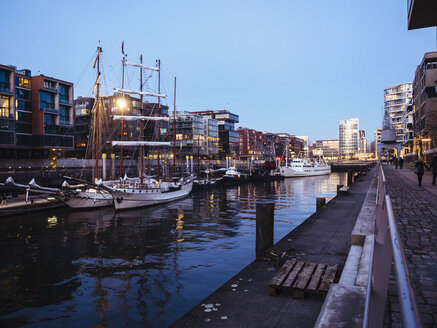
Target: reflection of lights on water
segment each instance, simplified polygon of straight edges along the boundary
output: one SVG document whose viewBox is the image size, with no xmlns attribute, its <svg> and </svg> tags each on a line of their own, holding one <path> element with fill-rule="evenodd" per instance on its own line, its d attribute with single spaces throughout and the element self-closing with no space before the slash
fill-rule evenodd
<svg viewBox="0 0 437 328">
<path fill-rule="evenodd" d="M 178 215 L 176 221 L 176 228 L 178 231 L 177 239 L 176 240 L 177 242 L 181 242 L 184 241 L 184 238 L 182 238 L 182 233 L 184 226 L 184 220 L 183 222 L 184 215 L 183 208 L 181 207 L 179 208 L 178 209 Z"/>
<path fill-rule="evenodd" d="M 50 228 L 56 226 L 58 222 L 58 220 L 56 216 L 51 216 L 53 217 L 49 217 L 47 220 L 49 229 Z"/>
<path fill-rule="evenodd" d="M 211 193 L 209 199 L 210 197 L 210 203 L 213 204 L 214 200 L 214 193 Z"/>
</svg>

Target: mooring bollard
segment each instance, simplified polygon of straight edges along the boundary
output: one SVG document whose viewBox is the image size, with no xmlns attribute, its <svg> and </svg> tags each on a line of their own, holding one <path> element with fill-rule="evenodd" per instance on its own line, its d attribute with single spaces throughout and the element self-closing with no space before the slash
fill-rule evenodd
<svg viewBox="0 0 437 328">
<path fill-rule="evenodd" d="M 274 217 L 274 203 L 257 203 L 256 206 L 256 258 L 262 258 L 264 251 L 273 246 L 273 239 Z"/>
<path fill-rule="evenodd" d="M 323 206 L 326 204 L 326 198 L 316 198 L 316 211 L 317 211 Z"/>
</svg>

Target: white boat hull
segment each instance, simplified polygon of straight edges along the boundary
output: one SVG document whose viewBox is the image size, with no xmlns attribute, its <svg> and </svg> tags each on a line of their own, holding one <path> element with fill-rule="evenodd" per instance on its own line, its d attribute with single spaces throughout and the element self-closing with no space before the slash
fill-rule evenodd
<svg viewBox="0 0 437 328">
<path fill-rule="evenodd" d="M 113 205 L 113 198 L 111 194 L 106 192 L 82 191 L 77 192 L 63 192 L 55 196 L 58 199 L 69 207 L 73 209 L 91 209 L 104 207 Z"/>
<path fill-rule="evenodd" d="M 180 190 L 161 192 L 160 188 L 151 189 L 121 188 L 116 188 L 110 191 L 113 197 L 115 209 L 120 210 L 143 207 L 165 203 L 185 197 L 192 191 L 193 183 L 192 181 L 182 185 Z"/>
<path fill-rule="evenodd" d="M 299 177 L 314 176 L 330 174 L 332 169 L 328 166 L 324 167 L 316 168 L 312 168 L 305 170 L 299 170 L 288 167 L 282 167 L 280 168 L 280 172 L 281 176 L 286 177 L 284 178 Z"/>
</svg>

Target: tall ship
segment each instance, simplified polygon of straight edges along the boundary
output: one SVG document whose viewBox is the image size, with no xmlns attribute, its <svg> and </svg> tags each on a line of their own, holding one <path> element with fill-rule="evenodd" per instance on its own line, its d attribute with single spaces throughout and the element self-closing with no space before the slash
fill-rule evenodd
<svg viewBox="0 0 437 328">
<path fill-rule="evenodd" d="M 104 207 L 113 205 L 113 198 L 111 194 L 86 181 L 80 181 L 78 185 L 76 179 L 68 178 L 76 182 L 74 186 L 65 180 L 59 193 L 53 195 L 58 199 L 72 209 L 91 209 Z M 93 171 L 94 183 L 99 179 L 99 156 L 101 152 L 102 141 L 102 123 L 100 118 L 103 111 L 103 103 L 100 94 L 100 74 L 100 57 L 102 52 L 102 48 L 99 41 L 96 57 L 93 66 L 96 70 L 97 74 L 93 89 L 93 94 L 95 91 L 95 100 L 94 105 L 91 111 L 92 117 L 90 128 L 90 138 L 88 144 L 88 152 L 94 160 Z"/>
<path fill-rule="evenodd" d="M 122 99 L 127 94 L 134 94 L 140 96 L 140 115 L 135 116 L 129 115 L 113 115 L 113 119 L 121 121 L 121 131 L 120 140 L 111 142 L 113 147 L 120 147 L 120 178 L 123 173 L 123 147 L 135 147 L 139 148 L 139 177 L 135 178 L 124 178 L 117 181 L 113 181 L 109 184 L 102 181 L 97 182 L 98 186 L 111 194 L 114 200 L 114 205 L 116 210 L 121 210 L 141 207 L 164 203 L 188 196 L 192 189 L 193 185 L 193 180 L 191 176 L 165 179 L 161 176 L 161 169 L 160 158 L 161 152 L 160 147 L 170 147 L 172 143 L 160 140 L 160 122 L 165 121 L 169 122 L 169 117 L 161 116 L 161 98 L 165 98 L 166 94 L 161 94 L 160 85 L 161 75 L 161 63 L 158 59 L 156 67 L 147 66 L 142 64 L 142 54 L 140 57 L 140 63 L 127 62 L 124 50 L 124 42 L 122 45 L 122 88 L 116 88 L 115 91 L 121 94 Z M 146 176 L 144 170 L 144 147 L 156 147 L 157 161 L 157 172 L 156 177 Z M 139 90 L 129 90 L 124 88 L 124 84 L 125 68 L 129 66 L 139 68 L 140 82 L 140 86 Z M 157 93 L 143 91 L 143 71 L 146 70 L 158 73 L 158 88 Z M 139 122 L 139 140 L 135 141 L 124 141 L 123 126 L 125 120 Z M 158 99 L 158 113 L 152 113 L 148 116 L 144 116 L 144 96 L 154 97 Z M 157 133 L 156 140 L 145 140 L 144 131 L 144 122 L 156 122 L 157 126 Z M 173 162 L 175 160 L 175 140 L 173 140 Z M 176 93 L 176 78 L 175 80 L 175 95 Z M 173 111 L 175 116 L 176 110 Z"/>
</svg>

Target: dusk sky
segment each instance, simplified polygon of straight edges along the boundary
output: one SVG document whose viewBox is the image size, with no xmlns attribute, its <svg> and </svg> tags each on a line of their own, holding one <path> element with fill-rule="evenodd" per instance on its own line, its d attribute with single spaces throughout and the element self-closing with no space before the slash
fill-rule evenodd
<svg viewBox="0 0 437 328">
<path fill-rule="evenodd" d="M 241 116 L 239 125 L 266 132 L 285 132 L 297 135 L 307 135 L 312 140 L 338 138 L 338 121 L 355 117 L 360 119 L 360 129 L 365 129 L 368 142 L 373 141 L 374 129 L 381 126 L 384 88 L 413 80 L 415 70 L 425 52 L 436 51 L 436 28 L 407 31 L 407 5 L 405 0 L 363 1 L 274 1 L 128 1 L 1 1 L 2 18 L 0 25 L 2 32 L 2 48 L 0 52 L 0 64 L 30 69 L 33 75 L 39 73 L 75 83 L 75 96 L 90 96 L 95 75 L 91 64 L 99 39 L 103 48 L 103 94 L 112 93 L 113 87 L 121 87 L 121 44 L 124 39 L 128 61 L 138 61 L 139 55 L 143 54 L 143 64 L 154 65 L 157 58 L 162 60 L 162 91 L 170 96 L 163 102 L 173 107 L 173 78 L 177 76 L 177 110 L 195 111 L 210 109 L 226 109 Z M 138 88 L 138 73 L 132 69 L 127 74 L 126 87 Z M 157 86 L 154 77 L 149 84 L 152 90 Z"/>
</svg>

